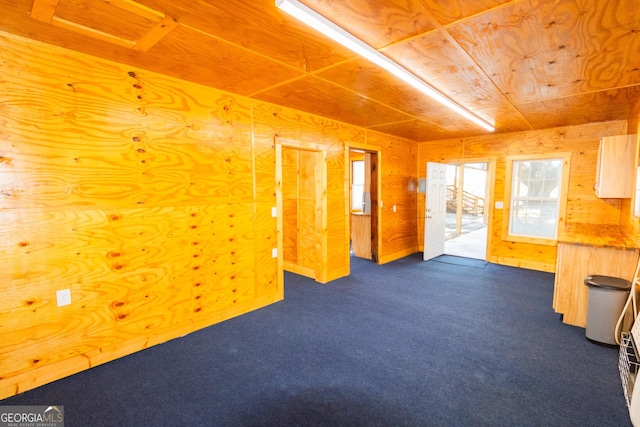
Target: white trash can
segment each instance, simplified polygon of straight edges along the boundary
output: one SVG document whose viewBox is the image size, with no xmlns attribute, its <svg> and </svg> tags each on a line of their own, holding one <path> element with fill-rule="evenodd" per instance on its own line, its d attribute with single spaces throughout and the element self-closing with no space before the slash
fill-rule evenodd
<svg viewBox="0 0 640 427">
<path fill-rule="evenodd" d="M 620 316 L 628 297 L 631 286 L 631 282 L 627 280 L 615 277 L 596 275 L 590 275 L 585 278 L 584 284 L 589 286 L 588 297 L 588 306 L 586 328 L 585 334 L 587 339 L 596 343 L 613 346 L 617 345 L 614 337 L 616 324 Z"/>
</svg>

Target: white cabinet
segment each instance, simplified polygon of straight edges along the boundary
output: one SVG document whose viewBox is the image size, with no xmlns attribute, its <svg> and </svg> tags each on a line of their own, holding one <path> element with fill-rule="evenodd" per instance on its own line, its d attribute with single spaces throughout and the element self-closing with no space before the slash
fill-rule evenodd
<svg viewBox="0 0 640 427">
<path fill-rule="evenodd" d="M 632 194 L 635 165 L 636 147 L 636 135 L 623 135 L 619 136 L 602 137 L 600 142 L 597 159 L 597 169 L 596 182 L 594 187 L 597 197 L 602 198 L 630 198 Z"/>
</svg>

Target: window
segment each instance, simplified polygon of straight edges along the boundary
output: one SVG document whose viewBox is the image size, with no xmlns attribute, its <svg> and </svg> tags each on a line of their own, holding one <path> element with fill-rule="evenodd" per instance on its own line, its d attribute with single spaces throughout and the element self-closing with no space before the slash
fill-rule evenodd
<svg viewBox="0 0 640 427">
<path fill-rule="evenodd" d="M 507 199 L 509 200 L 508 213 L 508 228 L 507 233 L 510 240 L 518 240 L 527 241 L 535 239 L 537 243 L 545 243 L 539 240 L 555 241 L 560 227 L 564 225 L 564 207 L 566 203 L 566 189 L 568 181 L 568 163 L 569 155 L 561 155 L 557 157 L 532 158 L 512 157 L 507 159 L 508 167 Z"/>
<path fill-rule="evenodd" d="M 365 164 L 364 160 L 357 160 L 352 162 L 352 210 L 362 211 L 364 202 L 364 195 L 365 173 L 364 175 Z"/>
</svg>

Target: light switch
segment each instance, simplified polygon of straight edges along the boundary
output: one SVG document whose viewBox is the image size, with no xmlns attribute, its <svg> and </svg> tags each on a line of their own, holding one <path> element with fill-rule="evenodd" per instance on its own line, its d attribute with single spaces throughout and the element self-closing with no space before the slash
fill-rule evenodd
<svg viewBox="0 0 640 427">
<path fill-rule="evenodd" d="M 272 258 L 277 258 L 278 254 L 278 252 L 277 248 L 272 248 Z"/>
</svg>

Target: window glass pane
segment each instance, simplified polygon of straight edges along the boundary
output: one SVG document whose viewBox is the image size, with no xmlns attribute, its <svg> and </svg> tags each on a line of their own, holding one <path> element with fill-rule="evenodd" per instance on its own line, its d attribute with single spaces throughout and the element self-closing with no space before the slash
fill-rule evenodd
<svg viewBox="0 0 640 427">
<path fill-rule="evenodd" d="M 509 233 L 513 235 L 552 238 L 556 236 L 559 211 L 559 203 L 563 161 L 560 159 L 541 160 L 513 161 L 512 166 L 512 177 L 511 206 L 509 222 Z"/>
<path fill-rule="evenodd" d="M 357 210 L 362 210 L 363 208 L 364 186 L 362 185 L 353 185 L 352 188 L 352 209 Z"/>
<path fill-rule="evenodd" d="M 364 161 L 353 161 L 352 164 L 352 180 L 353 185 L 364 185 Z"/>
<path fill-rule="evenodd" d="M 357 210 L 363 210 L 364 184 L 365 180 L 364 171 L 364 160 L 352 161 L 352 209 Z"/>
</svg>

